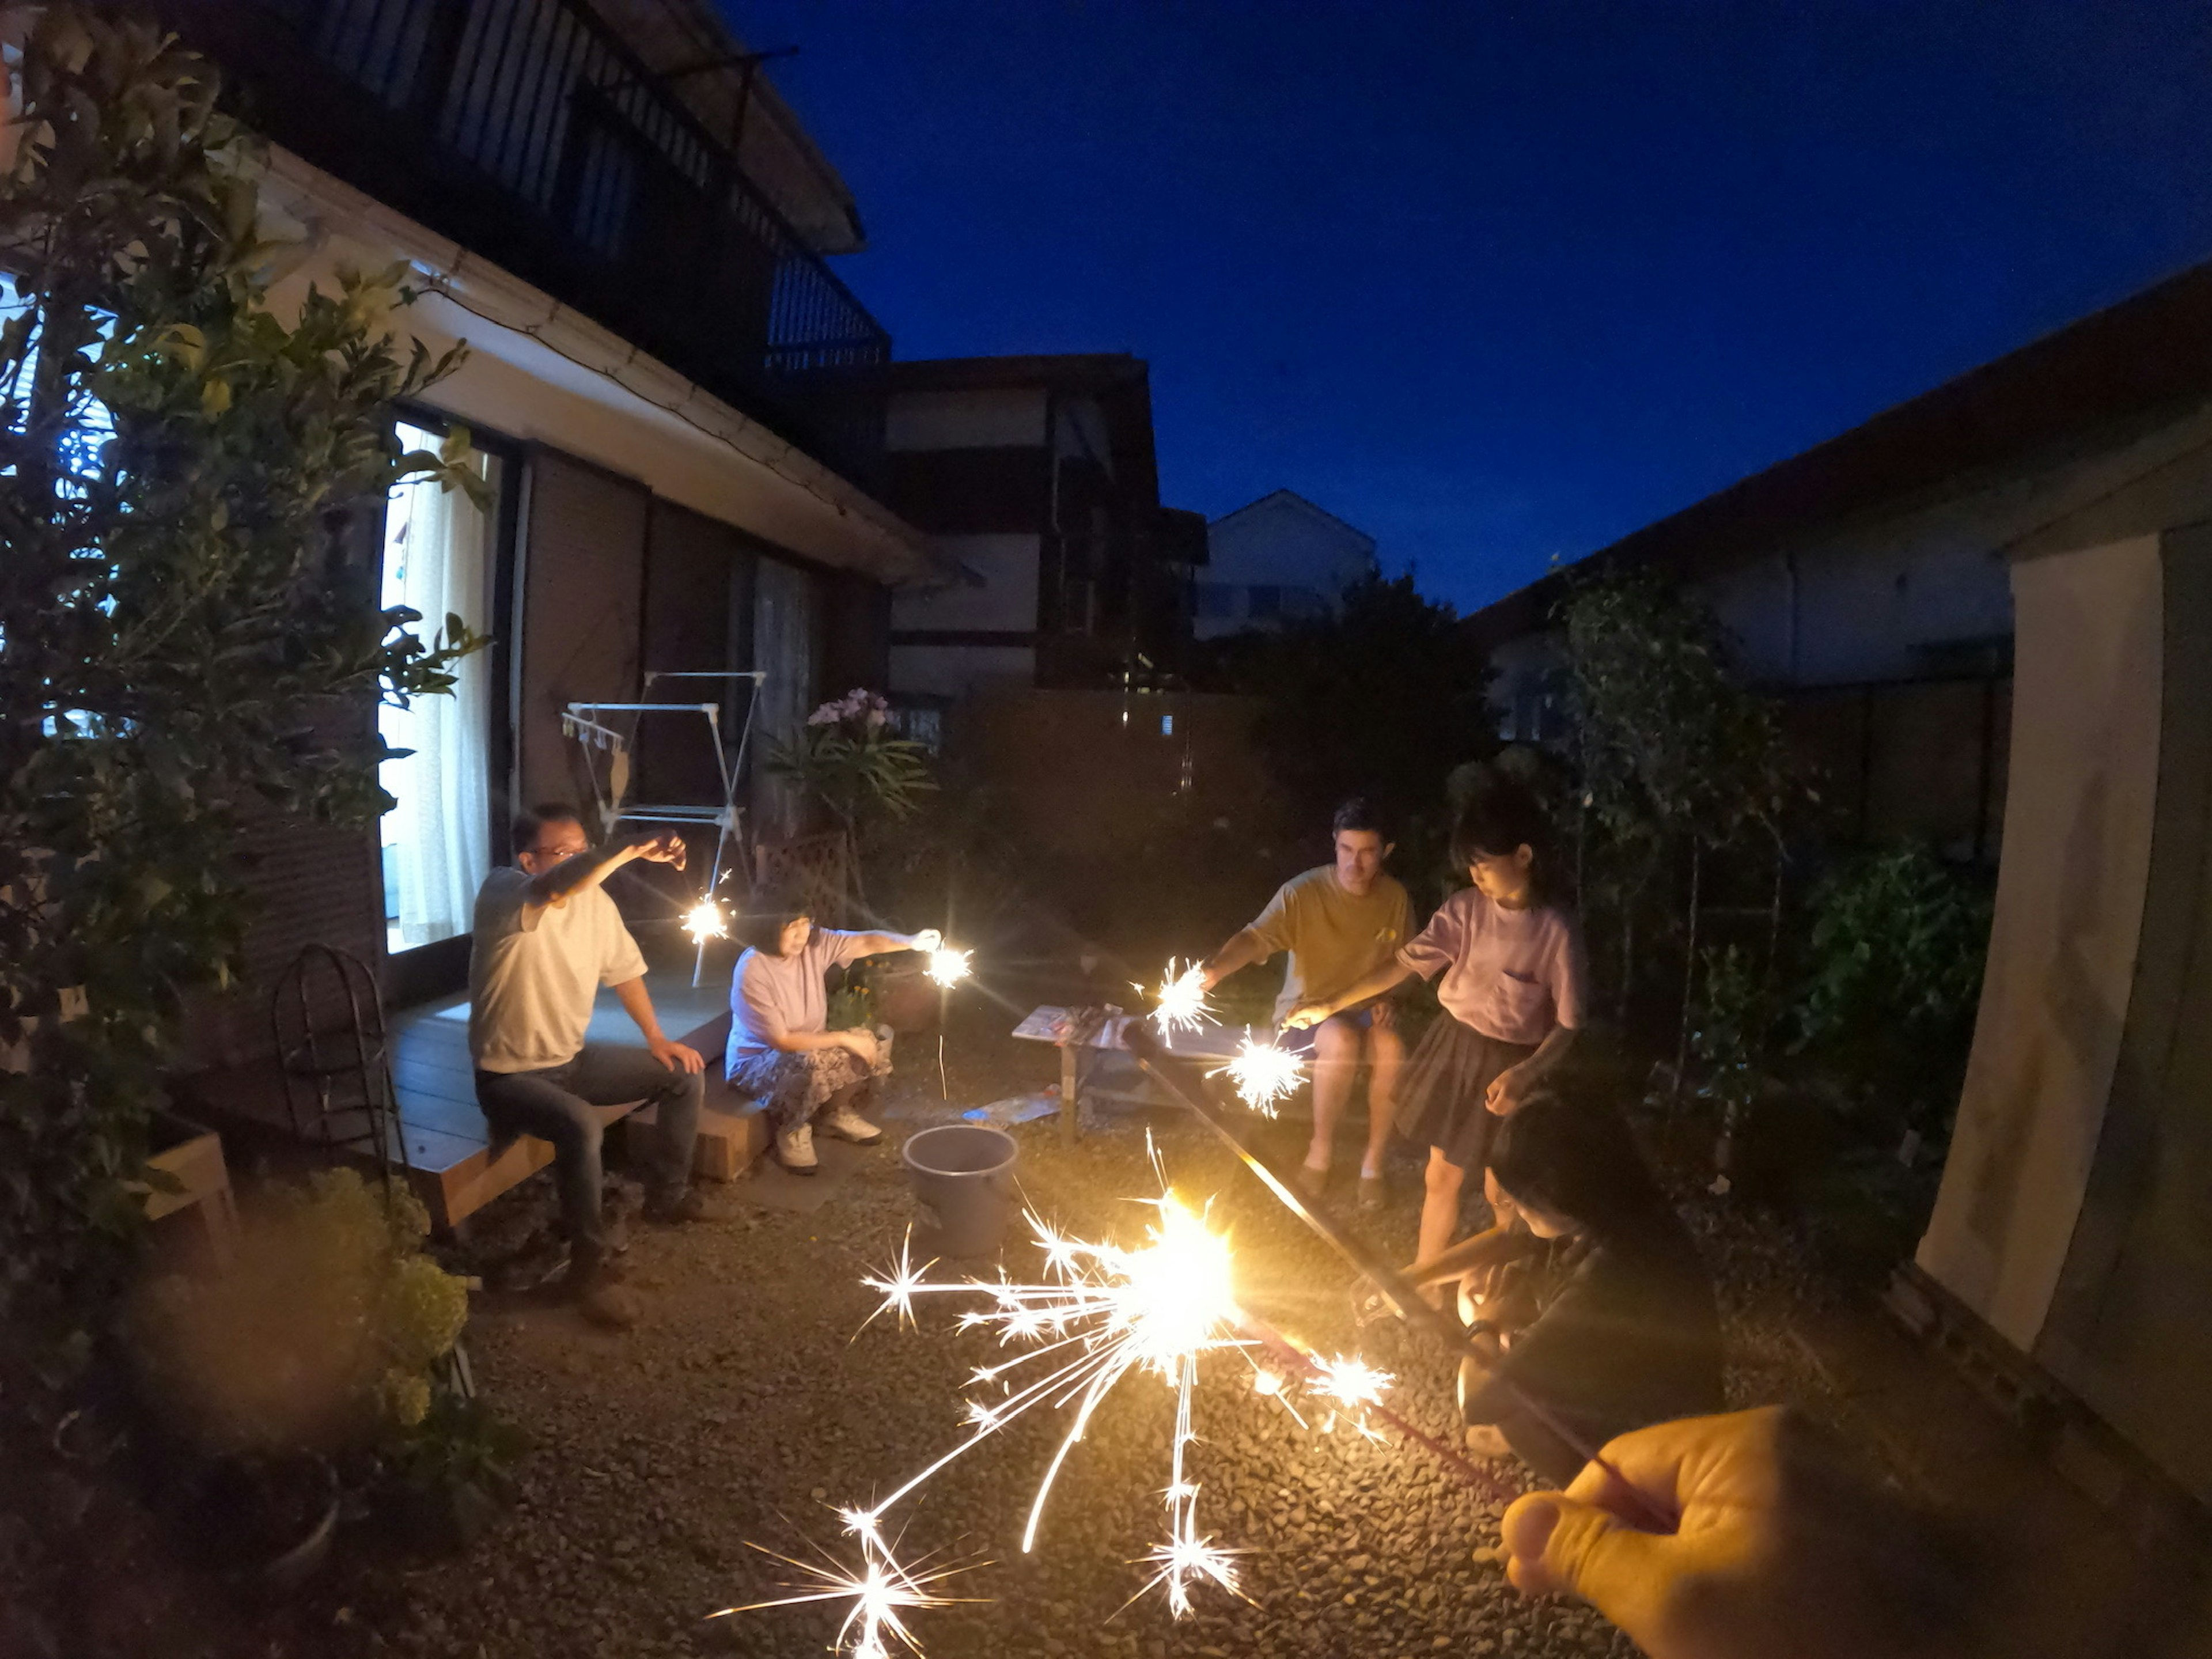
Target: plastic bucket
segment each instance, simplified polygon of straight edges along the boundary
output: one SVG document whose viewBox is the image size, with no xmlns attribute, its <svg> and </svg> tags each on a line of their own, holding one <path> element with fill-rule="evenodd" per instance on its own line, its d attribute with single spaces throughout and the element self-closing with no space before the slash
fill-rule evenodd
<svg viewBox="0 0 2212 1659">
<path fill-rule="evenodd" d="M 921 1212 L 922 1242 L 931 1253 L 955 1256 L 981 1256 L 998 1250 L 1018 1206 L 1014 1170 L 1018 1155 L 1018 1143 L 1006 1132 L 985 1126 L 962 1123 L 933 1127 L 911 1136 L 902 1149 Z"/>
</svg>

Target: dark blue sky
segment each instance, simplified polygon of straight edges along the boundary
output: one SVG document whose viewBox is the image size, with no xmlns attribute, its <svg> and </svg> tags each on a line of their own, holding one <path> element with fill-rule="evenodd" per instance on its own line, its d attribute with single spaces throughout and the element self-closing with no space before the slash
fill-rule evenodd
<svg viewBox="0 0 2212 1659">
<path fill-rule="evenodd" d="M 1425 590 L 1470 607 L 1927 387 L 2212 252 L 2212 6 L 1899 0 L 1887 3 L 1300 3 L 1282 0 L 722 0 L 751 45 L 803 47 L 772 76 L 854 189 L 872 243 L 839 270 L 894 333 L 900 356 L 1127 349 L 1151 361 L 1164 500 L 1216 515 L 1284 485 L 1376 535 L 1387 568 L 1413 562 Z"/>
</svg>

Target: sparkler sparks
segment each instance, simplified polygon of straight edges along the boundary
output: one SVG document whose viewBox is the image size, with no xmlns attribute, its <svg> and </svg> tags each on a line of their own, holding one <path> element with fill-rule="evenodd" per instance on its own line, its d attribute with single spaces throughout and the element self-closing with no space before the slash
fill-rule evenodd
<svg viewBox="0 0 2212 1659">
<path fill-rule="evenodd" d="M 850 1659 L 890 1659 L 894 1643 L 911 1655 L 921 1656 L 921 1645 L 901 1614 L 984 1599 L 940 1595 L 935 1586 L 988 1563 L 972 1562 L 928 1571 L 901 1565 L 871 1516 L 848 1510 L 845 1516 L 847 1529 L 860 1540 L 860 1566 L 854 1571 L 818 1549 L 819 1562 L 800 1560 L 755 1545 L 750 1546 L 802 1575 L 800 1582 L 785 1585 L 797 1593 L 724 1609 L 724 1614 L 819 1602 L 844 1601 L 851 1602 L 830 1651 Z"/>
<path fill-rule="evenodd" d="M 1275 1117 L 1277 1103 L 1296 1091 L 1306 1076 L 1304 1056 L 1267 1042 L 1256 1042 L 1248 1035 L 1236 1056 L 1215 1074 L 1225 1073 L 1234 1083 L 1240 1097 L 1249 1108 L 1270 1118 Z"/>
<path fill-rule="evenodd" d="M 1164 1041 L 1170 1041 L 1177 1030 L 1196 1032 L 1214 1012 L 1200 966 L 1194 963 L 1178 975 L 1171 960 L 1165 977 L 1154 994 L 1156 1006 L 1152 1018 Z"/>
<path fill-rule="evenodd" d="M 927 977 L 941 988 L 949 988 L 969 975 L 972 951 L 940 946 L 929 952 Z"/>
<path fill-rule="evenodd" d="M 702 899 L 686 912 L 683 924 L 684 929 L 696 943 L 702 945 L 708 939 L 726 938 L 727 933 L 727 921 L 719 904 L 709 896 Z"/>
<path fill-rule="evenodd" d="M 1177 1405 L 1167 1489 L 1168 1540 L 1148 1558 L 1159 1568 L 1146 1587 L 1162 1587 L 1176 1615 L 1189 1611 L 1191 1589 L 1202 1580 L 1237 1591 L 1231 1552 L 1215 1545 L 1198 1530 L 1199 1485 L 1186 1472 L 1186 1452 L 1194 1439 L 1190 1410 L 1202 1354 L 1244 1346 L 1228 1239 L 1166 1188 L 1164 1179 L 1145 1243 L 1129 1248 L 1070 1238 L 1031 1212 L 1026 1218 L 1046 1257 L 1042 1282 L 928 1282 L 904 1246 L 896 1266 L 866 1282 L 884 1297 L 877 1311 L 910 1323 L 916 1297 L 941 1293 L 982 1298 L 986 1304 L 963 1314 L 963 1328 L 995 1330 L 1002 1346 L 1023 1345 L 1028 1352 L 974 1372 L 971 1386 L 1000 1391 L 997 1398 L 969 1401 L 966 1438 L 855 1521 L 873 1530 L 889 1510 L 954 1460 L 1036 1406 L 1070 1409 L 1070 1424 L 1041 1480 L 1023 1534 L 1022 1549 L 1030 1551 L 1055 1480 L 1104 1397 L 1131 1371 L 1150 1371 L 1173 1389 Z"/>
</svg>

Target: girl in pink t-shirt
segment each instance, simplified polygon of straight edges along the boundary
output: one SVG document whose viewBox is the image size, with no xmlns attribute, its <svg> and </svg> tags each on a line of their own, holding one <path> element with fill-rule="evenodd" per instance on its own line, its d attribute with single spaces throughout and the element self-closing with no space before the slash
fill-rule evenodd
<svg viewBox="0 0 2212 1659">
<path fill-rule="evenodd" d="M 1343 1006 L 1380 995 L 1408 977 L 1443 975 L 1437 990 L 1443 1014 L 1431 1024 L 1406 1065 L 1397 1091 L 1401 1132 L 1430 1146 L 1417 1268 L 1443 1253 L 1457 1229 L 1462 1186 L 1470 1170 L 1480 1174 L 1493 1126 L 1528 1098 L 1535 1083 L 1557 1063 L 1585 1015 L 1586 975 L 1578 931 L 1570 914 L 1553 902 L 1538 849 L 1551 845 L 1541 812 L 1523 787 L 1501 779 L 1468 804 L 1454 830 L 1450 856 L 1468 872 L 1473 886 L 1451 896 L 1391 963 L 1326 1004 L 1303 1005 L 1288 1014 L 1286 1025 L 1314 1024 Z"/>
</svg>

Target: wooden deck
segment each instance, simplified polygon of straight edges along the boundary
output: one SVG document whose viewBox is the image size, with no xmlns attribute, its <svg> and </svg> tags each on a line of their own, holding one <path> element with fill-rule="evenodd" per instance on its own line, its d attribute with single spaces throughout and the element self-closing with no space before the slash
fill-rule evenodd
<svg viewBox="0 0 2212 1659">
<path fill-rule="evenodd" d="M 392 1019 L 391 1068 L 400 1120 L 386 1151 L 395 1162 L 404 1162 L 435 1227 L 445 1231 L 553 1161 L 550 1144 L 524 1136 L 493 1152 L 489 1128 L 476 1102 L 466 1036 L 465 1006 L 450 1002 L 403 1012 Z M 732 1093 L 720 1079 L 720 1057 L 729 1016 L 723 1012 L 685 1036 L 708 1061 L 708 1091 L 694 1171 L 703 1178 L 734 1180 L 766 1149 L 768 1126 L 750 1101 Z M 200 1073 L 180 1086 L 191 1109 L 224 1128 L 296 1143 L 280 1079 L 272 1064 Z M 335 1112 L 328 1121 L 331 1139 L 355 1160 L 371 1158 L 366 1113 L 357 1110 Z M 633 1103 L 596 1109 L 606 1126 L 634 1115 L 650 1123 L 653 1115 Z M 687 1013 L 683 997 L 669 997 L 669 1013 Z M 592 1037 L 603 1039 L 596 1018 Z"/>
</svg>

